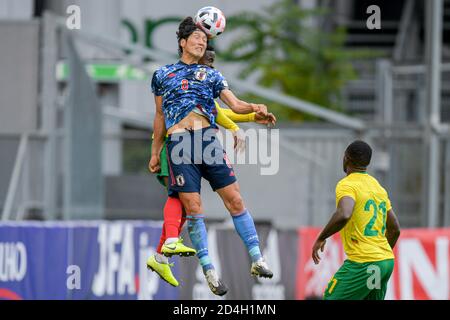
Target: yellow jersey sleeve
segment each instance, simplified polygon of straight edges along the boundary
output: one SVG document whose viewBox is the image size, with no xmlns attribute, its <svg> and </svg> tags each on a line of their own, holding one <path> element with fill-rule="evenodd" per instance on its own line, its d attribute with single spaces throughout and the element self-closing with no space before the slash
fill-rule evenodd
<svg viewBox="0 0 450 320">
<path fill-rule="evenodd" d="M 235 122 L 255 122 L 255 113 L 242 114 L 238 114 L 234 112 L 230 109 L 222 108 L 221 107 L 216 105 L 217 109 L 221 109 L 222 112 L 230 119 Z"/>
<path fill-rule="evenodd" d="M 356 202 L 356 198 L 357 190 L 355 190 L 355 188 L 348 184 L 342 183 L 338 183 L 336 187 L 336 206 L 337 206 L 340 200 L 345 196 L 347 196 L 351 198 Z"/>
<path fill-rule="evenodd" d="M 389 196 L 387 196 L 386 205 L 386 210 L 388 211 L 392 209 L 391 200 L 390 202 Z"/>
<path fill-rule="evenodd" d="M 216 123 L 227 129 L 231 131 L 235 131 L 239 130 L 239 126 L 228 117 L 225 113 L 225 109 L 221 108 L 217 102 L 215 102 L 216 108 L 217 110 Z"/>
</svg>

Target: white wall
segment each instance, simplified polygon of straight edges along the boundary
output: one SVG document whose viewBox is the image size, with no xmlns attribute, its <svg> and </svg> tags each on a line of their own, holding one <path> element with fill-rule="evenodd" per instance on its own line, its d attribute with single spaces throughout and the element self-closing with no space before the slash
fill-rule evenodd
<svg viewBox="0 0 450 320">
<path fill-rule="evenodd" d="M 0 20 L 3 19 L 26 20 L 32 18 L 34 9 L 34 0 L 0 0 Z"/>
</svg>

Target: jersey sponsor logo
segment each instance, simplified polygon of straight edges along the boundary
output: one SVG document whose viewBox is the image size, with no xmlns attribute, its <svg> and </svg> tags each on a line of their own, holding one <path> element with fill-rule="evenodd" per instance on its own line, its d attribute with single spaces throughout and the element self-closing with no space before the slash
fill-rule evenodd
<svg viewBox="0 0 450 320">
<path fill-rule="evenodd" d="M 184 79 L 181 81 L 181 86 L 182 90 L 186 90 L 184 91 L 188 90 L 189 86 L 189 84 L 188 80 Z"/>
<path fill-rule="evenodd" d="M 171 73 L 167 76 L 170 78 L 173 78 L 176 74 L 175 73 Z"/>
<path fill-rule="evenodd" d="M 181 187 L 185 185 L 185 180 L 183 175 L 181 174 L 177 176 L 176 177 L 176 181 L 177 185 Z"/>
<path fill-rule="evenodd" d="M 206 79 L 207 73 L 205 68 L 200 68 L 195 74 L 195 79 L 199 81 L 204 81 Z"/>
</svg>

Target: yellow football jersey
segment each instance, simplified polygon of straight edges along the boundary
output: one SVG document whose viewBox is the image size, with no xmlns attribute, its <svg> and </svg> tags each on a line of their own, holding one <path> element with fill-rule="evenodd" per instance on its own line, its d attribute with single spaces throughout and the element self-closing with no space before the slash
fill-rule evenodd
<svg viewBox="0 0 450 320">
<path fill-rule="evenodd" d="M 349 260 L 360 263 L 384 260 L 387 259 L 393 259 L 394 255 L 385 235 L 387 211 L 391 210 L 391 204 L 387 192 L 378 182 L 375 178 L 366 173 L 353 173 L 340 180 L 336 187 L 336 207 L 342 197 L 347 196 L 355 200 L 355 204 L 352 216 L 340 233 L 345 252 Z"/>
</svg>

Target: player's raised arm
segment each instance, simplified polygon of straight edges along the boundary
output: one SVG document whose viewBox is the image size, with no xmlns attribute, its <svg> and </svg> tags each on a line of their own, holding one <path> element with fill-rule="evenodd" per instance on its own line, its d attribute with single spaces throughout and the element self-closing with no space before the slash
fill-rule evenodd
<svg viewBox="0 0 450 320">
<path fill-rule="evenodd" d="M 323 252 L 326 241 L 326 239 L 342 229 L 347 223 L 350 219 L 352 215 L 354 206 L 355 204 L 355 200 L 348 196 L 345 196 L 340 199 L 336 211 L 320 234 L 318 238 L 313 246 L 312 253 L 312 257 L 316 265 L 320 262 L 319 251 Z"/>
<path fill-rule="evenodd" d="M 219 115 L 219 110 L 224 115 L 234 122 L 254 122 L 259 124 L 263 124 L 269 126 L 274 126 L 276 122 L 276 118 L 274 114 L 270 113 L 267 114 L 267 116 L 263 116 L 254 112 L 246 114 L 238 114 L 233 111 L 234 110 L 222 108 L 219 106 L 217 106 L 218 113 Z"/>
<path fill-rule="evenodd" d="M 239 114 L 243 114 L 255 112 L 265 116 L 268 114 L 266 105 L 260 104 L 255 104 L 246 102 L 237 98 L 232 91 L 228 89 L 225 89 L 220 92 L 220 99 L 235 112 Z"/>
<path fill-rule="evenodd" d="M 162 109 L 162 96 L 155 96 L 155 100 L 156 110 L 153 127 L 154 133 L 153 141 L 151 151 L 151 158 L 149 164 L 149 169 L 152 173 L 159 172 L 160 168 L 160 161 L 159 156 L 163 145 L 166 132 L 165 124 L 164 119 L 164 115 Z"/>
<path fill-rule="evenodd" d="M 387 211 L 386 226 L 386 237 L 391 248 L 393 249 L 400 235 L 400 227 L 399 222 L 393 210 L 391 209 Z"/>
</svg>

